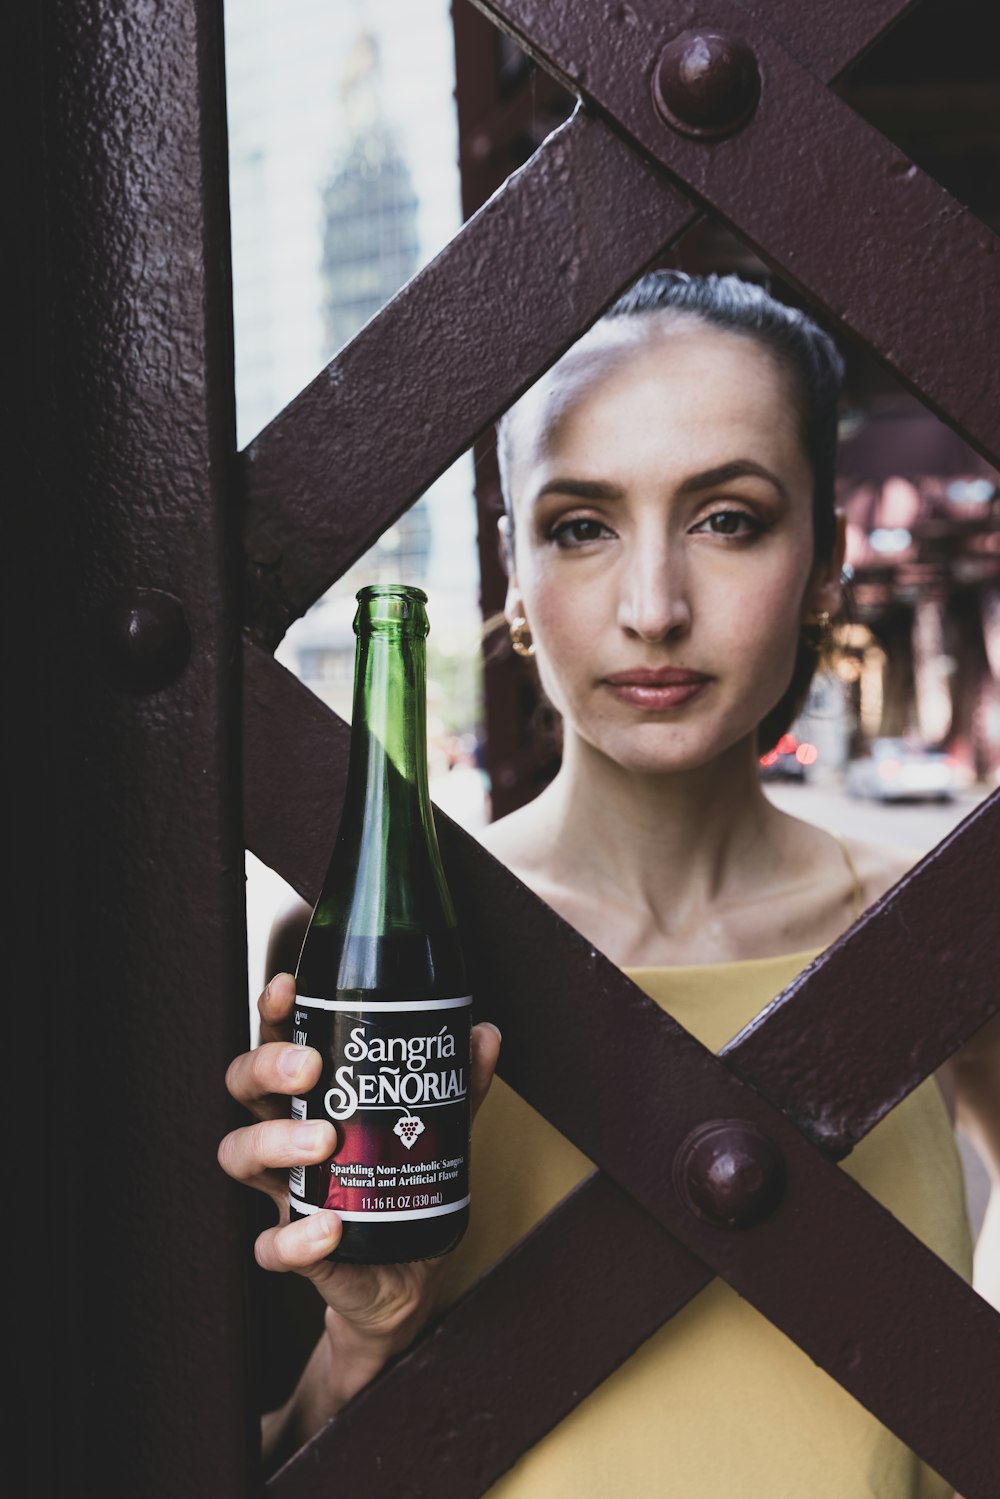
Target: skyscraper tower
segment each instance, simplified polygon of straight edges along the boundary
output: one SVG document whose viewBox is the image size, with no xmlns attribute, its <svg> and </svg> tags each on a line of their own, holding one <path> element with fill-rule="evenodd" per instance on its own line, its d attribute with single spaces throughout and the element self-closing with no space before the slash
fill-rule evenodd
<svg viewBox="0 0 1000 1499">
<path fill-rule="evenodd" d="M 417 224 L 418 200 L 394 127 L 383 109 L 378 41 L 371 30 L 362 25 L 345 65 L 339 86 L 346 141 L 323 193 L 324 230 L 322 264 L 327 359 L 333 357 L 418 269 L 419 247 Z M 365 558 L 365 581 L 422 582 L 426 576 L 431 537 L 428 510 L 422 499 L 393 526 Z M 393 576 L 381 577 L 386 567 Z"/>
</svg>

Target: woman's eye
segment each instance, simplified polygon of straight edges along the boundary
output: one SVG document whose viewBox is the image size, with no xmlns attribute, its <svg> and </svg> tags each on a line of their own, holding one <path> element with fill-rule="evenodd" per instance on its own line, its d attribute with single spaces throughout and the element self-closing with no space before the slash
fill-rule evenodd
<svg viewBox="0 0 1000 1499">
<path fill-rule="evenodd" d="M 705 529 L 712 534 L 727 536 L 746 535 L 756 534 L 762 529 L 761 524 L 753 517 L 743 510 L 720 510 L 711 514 L 692 529 L 696 530 Z"/>
<path fill-rule="evenodd" d="M 611 534 L 603 523 L 594 519 L 582 517 L 569 519 L 553 527 L 549 534 L 551 539 L 562 547 L 581 546 Z"/>
</svg>

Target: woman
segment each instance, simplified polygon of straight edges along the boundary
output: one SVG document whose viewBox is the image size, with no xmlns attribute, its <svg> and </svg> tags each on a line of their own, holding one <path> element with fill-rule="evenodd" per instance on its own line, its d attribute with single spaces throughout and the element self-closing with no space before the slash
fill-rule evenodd
<svg viewBox="0 0 1000 1499">
<path fill-rule="evenodd" d="M 717 1050 L 904 872 L 909 861 L 870 844 L 840 839 L 779 811 L 762 792 L 757 763 L 800 708 L 824 633 L 840 607 L 844 525 L 834 510 L 836 406 L 843 365 L 830 340 L 802 316 L 735 278 L 644 277 L 505 417 L 498 434 L 506 511 L 500 533 L 509 579 L 506 614 L 516 649 L 533 654 L 543 690 L 562 719 L 560 772 L 533 802 L 485 829 L 483 841 L 512 871 L 702 1040 Z M 862 1499 L 944 1498 L 949 1488 L 749 1306 L 717 1280 L 640 1349 L 490 1491 L 507 1499 L 615 1493 Z M 340 1233 L 334 1213 L 268 1229 L 257 1242 L 259 1264 L 310 1278 L 326 1303 L 324 1332 L 290 1401 L 265 1420 L 265 1445 L 273 1463 L 311 1434 L 590 1170 L 590 1162 L 498 1080 L 489 1090 L 500 1038 L 486 1025 L 474 1033 L 477 1116 L 472 1225 L 458 1250 L 440 1262 L 383 1269 L 338 1266 L 325 1259 Z M 1000 1106 L 990 1080 L 1000 1041 L 984 1032 L 937 1080 L 928 1081 L 868 1136 L 845 1167 L 964 1276 L 971 1275 L 972 1248 L 947 1096 L 1000 1158 Z M 229 1088 L 263 1123 L 230 1134 L 219 1149 L 225 1170 L 283 1203 L 286 1167 L 330 1153 L 333 1129 L 288 1121 L 286 1097 L 315 1081 L 320 1057 L 286 1045 L 293 981 L 281 973 L 261 998 L 262 1046 L 232 1064 Z M 293 967 L 309 911 L 298 905 L 275 930 L 268 968 Z M 505 1152 L 534 1162 L 513 1187 L 502 1169 Z"/>
</svg>

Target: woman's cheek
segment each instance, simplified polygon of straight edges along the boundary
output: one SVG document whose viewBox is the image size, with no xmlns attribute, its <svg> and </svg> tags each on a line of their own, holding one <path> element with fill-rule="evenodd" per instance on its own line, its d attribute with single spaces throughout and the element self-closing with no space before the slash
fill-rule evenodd
<svg viewBox="0 0 1000 1499">
<path fill-rule="evenodd" d="M 535 662 L 543 692 L 551 705 L 564 717 L 571 708 L 573 697 L 573 667 L 574 647 L 579 648 L 579 640 L 566 639 L 564 635 L 546 629 L 543 619 L 534 631 L 536 650 Z"/>
<path fill-rule="evenodd" d="M 536 663 L 548 696 L 562 695 L 559 684 L 564 678 L 570 687 L 574 673 L 582 669 L 588 650 L 589 635 L 595 623 L 594 599 L 587 605 L 586 594 L 551 575 L 553 569 L 541 567 L 534 571 L 523 592 L 525 610 L 536 646 Z"/>
<path fill-rule="evenodd" d="M 743 637 L 752 649 L 757 662 L 757 674 L 766 683 L 763 695 L 770 699 L 768 708 L 773 707 L 787 690 L 794 670 L 799 640 L 796 618 L 790 615 L 786 605 L 763 611 L 759 616 L 748 621 L 746 633 Z"/>
</svg>

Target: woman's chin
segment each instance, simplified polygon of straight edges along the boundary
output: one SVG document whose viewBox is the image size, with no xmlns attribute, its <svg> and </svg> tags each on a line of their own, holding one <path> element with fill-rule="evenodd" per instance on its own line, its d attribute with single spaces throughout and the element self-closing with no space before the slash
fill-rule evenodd
<svg viewBox="0 0 1000 1499">
<path fill-rule="evenodd" d="M 588 736 L 590 750 L 627 773 L 644 776 L 686 775 L 707 769 L 717 763 L 728 775 L 732 775 L 734 755 L 744 754 L 749 762 L 755 761 L 754 732 L 746 729 L 723 735 L 699 733 L 692 728 L 649 724 L 621 734 Z"/>
</svg>

